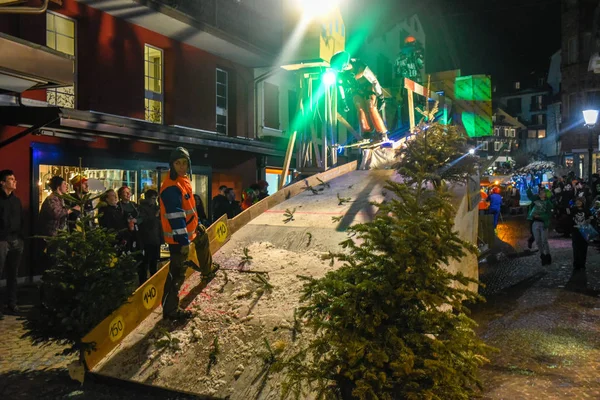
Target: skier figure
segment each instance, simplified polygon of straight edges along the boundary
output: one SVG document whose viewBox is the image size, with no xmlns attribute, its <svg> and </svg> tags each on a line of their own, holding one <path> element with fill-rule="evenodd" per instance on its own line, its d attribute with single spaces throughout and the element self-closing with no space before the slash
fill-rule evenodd
<svg viewBox="0 0 600 400">
<path fill-rule="evenodd" d="M 349 109 L 346 102 L 346 90 L 349 96 L 351 96 L 358 114 L 358 118 L 363 136 L 368 137 L 377 136 L 374 138 L 384 141 L 388 140 L 388 132 L 380 112 L 384 109 L 384 98 L 383 91 L 375 75 L 365 63 L 360 60 L 355 58 L 351 58 L 349 53 L 345 51 L 340 51 L 332 56 L 330 63 L 332 69 L 339 73 L 339 77 L 342 82 L 340 87 L 341 96 L 346 106 L 346 111 L 350 110 Z M 373 127 L 376 134 L 377 135 L 373 135 Z"/>
</svg>

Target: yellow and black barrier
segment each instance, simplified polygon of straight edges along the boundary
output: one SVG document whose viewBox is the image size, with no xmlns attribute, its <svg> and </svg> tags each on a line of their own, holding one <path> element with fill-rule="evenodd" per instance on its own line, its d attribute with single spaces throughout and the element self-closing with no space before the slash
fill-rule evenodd
<svg viewBox="0 0 600 400">
<path fill-rule="evenodd" d="M 134 292 L 128 301 L 106 318 L 83 338 L 83 342 L 88 343 L 95 342 L 95 351 L 85 355 L 86 364 L 91 371 L 126 337 L 137 328 L 139 324 L 151 314 L 161 303 L 164 285 L 168 272 L 168 263 Z M 358 162 L 354 161 L 313 176 L 282 189 L 252 206 L 234 218 L 229 220 L 225 214 L 207 229 L 209 237 L 211 254 L 215 253 L 230 239 L 231 235 L 267 210 L 304 191 L 307 186 L 316 186 L 322 182 L 326 182 L 356 169 Z M 195 248 L 191 244 L 189 260 L 198 265 Z M 193 269 L 187 269 L 186 278 L 193 273 Z"/>
</svg>

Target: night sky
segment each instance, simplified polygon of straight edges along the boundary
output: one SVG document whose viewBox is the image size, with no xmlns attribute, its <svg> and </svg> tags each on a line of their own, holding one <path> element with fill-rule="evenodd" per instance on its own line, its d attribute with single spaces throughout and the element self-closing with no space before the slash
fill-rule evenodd
<svg viewBox="0 0 600 400">
<path fill-rule="evenodd" d="M 370 0 L 343 0 L 348 2 L 348 23 L 359 28 L 368 19 L 378 20 L 371 29 L 383 29 L 395 20 L 400 20 L 415 13 L 419 15 L 427 36 L 426 59 L 428 72 L 460 68 L 463 75 L 478 74 L 490 74 L 494 84 L 501 88 L 514 80 L 523 80 L 533 71 L 547 72 L 551 55 L 560 48 L 560 0 Z M 365 4 L 369 4 L 378 9 L 369 11 Z"/>
</svg>

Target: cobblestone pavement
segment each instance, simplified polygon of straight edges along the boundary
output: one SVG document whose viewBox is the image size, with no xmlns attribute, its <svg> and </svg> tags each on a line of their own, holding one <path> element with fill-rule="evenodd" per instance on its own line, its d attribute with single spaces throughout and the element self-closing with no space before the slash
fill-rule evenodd
<svg viewBox="0 0 600 400">
<path fill-rule="evenodd" d="M 500 350 L 491 357 L 491 363 L 482 368 L 481 376 L 484 387 L 483 399 L 600 399 L 600 266 L 600 256 L 595 248 L 589 248 L 587 270 L 573 275 L 571 241 L 551 234 L 550 244 L 553 260 L 553 264 L 542 268 L 538 253 L 527 249 L 528 225 L 522 218 L 513 217 L 504 221 L 498 228 L 499 239 L 487 261 L 480 264 L 480 279 L 486 286 L 479 289 L 488 302 L 472 307 L 473 317 L 479 324 L 479 334 L 489 344 Z M 0 399 L 86 399 L 98 400 L 191 398 L 164 393 L 146 392 L 138 386 L 128 387 L 87 380 L 83 387 L 71 380 L 65 368 L 72 358 L 55 355 L 62 349 L 57 346 L 39 347 L 22 338 L 22 323 L 16 317 L 6 316 L 0 325 Z M 20 296 L 33 304 L 35 300 L 35 289 L 22 287 Z"/>
<path fill-rule="evenodd" d="M 103 400 L 153 399 L 196 399 L 197 397 L 180 395 L 169 392 L 142 388 L 138 386 L 132 387 L 111 384 L 87 378 L 83 386 L 69 378 L 67 370 L 68 364 L 74 360 L 74 356 L 63 356 L 57 354 L 62 352 L 63 348 L 57 345 L 53 345 L 41 347 L 32 345 L 28 338 L 21 338 L 25 332 L 23 328 L 21 317 L 7 315 L 0 322 L 0 362 L 0 399 L 4 400 L 37 399 L 49 400 L 60 399 Z M 37 300 L 37 290 L 33 287 L 24 287 L 19 289 L 19 298 L 25 314 Z M 4 299 L 4 293 L 0 293 L 0 298 Z"/>
<path fill-rule="evenodd" d="M 480 268 L 480 280 L 487 285 L 479 291 L 487 297 L 487 303 L 473 307 L 473 316 L 480 324 L 479 333 L 487 343 L 499 349 L 498 353 L 492 355 L 490 364 L 482 368 L 481 375 L 484 386 L 483 399 L 600 399 L 600 258 L 597 249 L 590 246 L 588 253 L 587 270 L 575 273 L 572 268 L 572 255 L 571 240 L 553 233 L 549 241 L 553 260 L 553 265 L 542 267 L 538 253 L 527 250 L 528 225 L 523 219 L 513 218 L 504 222 L 498 229 L 498 237 L 503 240 L 494 247 L 502 249 L 497 262 L 481 263 Z"/>
</svg>

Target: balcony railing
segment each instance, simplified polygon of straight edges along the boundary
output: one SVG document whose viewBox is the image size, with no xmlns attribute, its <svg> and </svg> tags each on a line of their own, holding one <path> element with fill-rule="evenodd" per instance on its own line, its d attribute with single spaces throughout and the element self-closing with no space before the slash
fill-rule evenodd
<svg viewBox="0 0 600 400">
<path fill-rule="evenodd" d="M 276 53 L 281 49 L 283 33 L 283 19 L 281 1 L 272 0 L 273 6 L 262 10 L 255 9 L 247 5 L 245 1 L 225 0 L 156 0 L 192 17 L 196 20 L 254 46 L 269 53 Z"/>
</svg>

